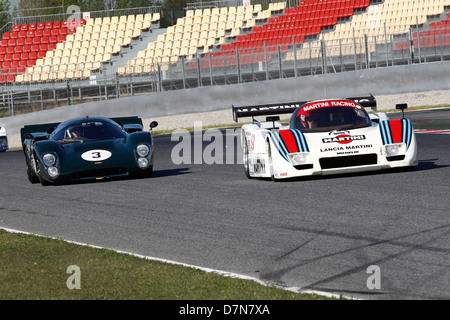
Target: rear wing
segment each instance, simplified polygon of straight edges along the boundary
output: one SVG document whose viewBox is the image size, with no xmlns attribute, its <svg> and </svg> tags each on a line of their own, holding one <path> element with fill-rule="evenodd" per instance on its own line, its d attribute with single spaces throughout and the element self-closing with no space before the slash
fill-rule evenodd
<svg viewBox="0 0 450 320">
<path fill-rule="evenodd" d="M 232 106 L 233 120 L 237 123 L 239 118 L 245 117 L 264 116 L 278 114 L 291 114 L 299 107 L 311 101 L 304 101 L 302 102 L 295 102 L 279 104 L 272 104 L 253 106 L 246 106 L 238 107 Z M 377 107 L 376 98 L 372 96 L 362 97 L 345 98 L 346 100 L 350 100 L 358 103 L 365 108 L 370 108 L 376 111 Z"/>
<path fill-rule="evenodd" d="M 142 119 L 136 116 L 131 116 L 127 117 L 123 117 L 111 118 L 109 119 L 112 120 L 119 124 L 127 133 L 138 132 L 143 130 L 143 124 Z"/>
<path fill-rule="evenodd" d="M 25 135 L 27 134 L 36 133 L 47 133 L 48 130 L 52 128 L 56 128 L 60 123 L 60 122 L 56 123 L 39 124 L 35 125 L 26 125 L 22 128 L 21 129 L 21 136 L 22 146 L 23 144 L 25 139 Z"/>
<path fill-rule="evenodd" d="M 143 126 L 143 124 L 142 119 L 137 116 L 130 116 L 128 117 L 124 117 L 108 118 L 113 121 L 114 121 L 120 125 L 120 126 L 131 125 L 139 125 Z"/>
</svg>

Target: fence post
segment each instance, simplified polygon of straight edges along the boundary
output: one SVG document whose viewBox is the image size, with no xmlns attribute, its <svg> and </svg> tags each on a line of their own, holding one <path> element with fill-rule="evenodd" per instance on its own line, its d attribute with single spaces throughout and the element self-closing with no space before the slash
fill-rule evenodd
<svg viewBox="0 0 450 320">
<path fill-rule="evenodd" d="M 209 63 L 210 77 L 210 86 L 213 86 L 214 85 L 213 82 L 212 64 L 212 58 L 210 53 L 208 56 Z"/>
<path fill-rule="evenodd" d="M 366 69 L 369 69 L 370 67 L 370 61 L 368 43 L 368 38 L 367 34 L 364 34 L 364 41 L 365 51 L 365 55 Z"/>
<path fill-rule="evenodd" d="M 279 78 L 282 79 L 283 77 L 282 59 L 281 56 L 281 45 L 278 45 L 277 50 L 278 48 L 278 55 L 279 71 Z"/>
<path fill-rule="evenodd" d="M 120 97 L 120 89 L 119 76 L 118 72 L 115 73 L 116 87 L 116 94 L 118 100 Z"/>
<path fill-rule="evenodd" d="M 267 51 L 266 41 L 264 41 L 264 50 L 265 66 L 266 80 L 269 80 L 268 66 Z"/>
<path fill-rule="evenodd" d="M 162 84 L 161 67 L 159 63 L 157 66 L 157 75 L 158 81 L 157 86 L 160 88 L 156 91 L 162 92 L 163 91 Z"/>
<path fill-rule="evenodd" d="M 182 73 L 183 89 L 186 89 L 186 82 L 185 65 L 185 57 L 183 56 L 181 60 L 182 66 Z"/>
<path fill-rule="evenodd" d="M 293 46 L 294 62 L 294 76 L 297 77 L 298 77 L 297 64 L 297 47 L 295 43 L 295 36 L 293 36 Z"/>
<path fill-rule="evenodd" d="M 411 64 L 413 64 L 415 63 L 414 50 L 414 41 L 412 28 L 410 28 L 409 33 L 409 41 L 410 45 L 409 48 L 410 50 Z"/>
<path fill-rule="evenodd" d="M 10 92 L 11 100 L 10 98 L 11 104 L 11 109 L 10 114 L 13 116 L 15 116 L 15 112 L 14 99 L 14 93 L 15 92 L 11 91 Z"/>
<path fill-rule="evenodd" d="M 354 58 L 355 70 L 357 70 L 357 49 L 356 44 L 355 31 L 353 27 L 353 37 L 354 53 Z"/>
<path fill-rule="evenodd" d="M 237 80 L 238 84 L 242 82 L 241 75 L 241 71 L 240 58 L 240 54 L 238 48 L 236 48 L 236 55 L 237 71 Z"/>
<path fill-rule="evenodd" d="M 198 87 L 202 87 L 201 73 L 200 64 L 200 60 L 198 56 L 196 59 L 197 68 L 198 80 Z"/>
<path fill-rule="evenodd" d="M 41 87 L 40 92 L 40 98 L 41 110 L 44 110 L 43 95 L 43 91 Z"/>
<path fill-rule="evenodd" d="M 322 74 L 326 74 L 327 73 L 326 66 L 326 53 L 325 42 L 322 38 L 321 43 L 321 47 L 322 69 Z"/>
</svg>

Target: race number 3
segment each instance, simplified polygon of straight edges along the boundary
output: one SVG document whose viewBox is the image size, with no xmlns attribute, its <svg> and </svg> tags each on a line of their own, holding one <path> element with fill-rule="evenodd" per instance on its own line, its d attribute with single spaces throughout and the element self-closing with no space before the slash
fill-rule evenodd
<svg viewBox="0 0 450 320">
<path fill-rule="evenodd" d="M 107 159 L 111 157 L 112 153 L 106 150 L 91 150 L 84 153 L 83 153 L 81 157 L 86 161 L 102 161 Z"/>
</svg>

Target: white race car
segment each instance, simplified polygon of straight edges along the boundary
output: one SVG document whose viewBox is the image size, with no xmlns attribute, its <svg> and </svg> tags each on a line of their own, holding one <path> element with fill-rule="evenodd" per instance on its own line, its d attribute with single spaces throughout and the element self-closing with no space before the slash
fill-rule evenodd
<svg viewBox="0 0 450 320">
<path fill-rule="evenodd" d="M 253 124 L 242 125 L 241 140 L 245 174 L 250 178 L 272 178 L 273 180 L 305 176 L 360 172 L 403 167 L 412 168 L 417 165 L 417 144 L 412 124 L 409 119 L 389 120 L 385 113 L 368 113 L 365 108 L 376 110 L 376 99 L 372 97 L 351 98 L 247 107 L 233 107 L 233 116 L 236 123 L 240 117 L 254 117 Z M 266 117 L 266 122 L 258 122 L 254 116 L 270 115 L 292 113 L 289 125 L 281 125 L 279 116 Z M 396 109 L 407 109 L 407 104 L 398 104 Z"/>
</svg>

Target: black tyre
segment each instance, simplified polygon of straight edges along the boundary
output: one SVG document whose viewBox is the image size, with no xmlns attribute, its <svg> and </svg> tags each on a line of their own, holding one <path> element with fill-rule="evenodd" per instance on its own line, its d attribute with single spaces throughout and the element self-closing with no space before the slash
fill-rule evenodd
<svg viewBox="0 0 450 320">
<path fill-rule="evenodd" d="M 249 171 L 248 155 L 249 151 L 248 150 L 248 145 L 247 140 L 248 139 L 244 138 L 244 142 L 243 157 L 243 162 L 244 170 L 246 177 L 250 179 L 251 177 Z"/>
<path fill-rule="evenodd" d="M 267 141 L 267 147 L 269 162 L 269 166 L 271 178 L 271 180 L 275 182 L 279 180 L 275 178 L 274 173 L 273 166 L 272 155 L 271 150 L 270 143 L 271 142 Z"/>
</svg>

